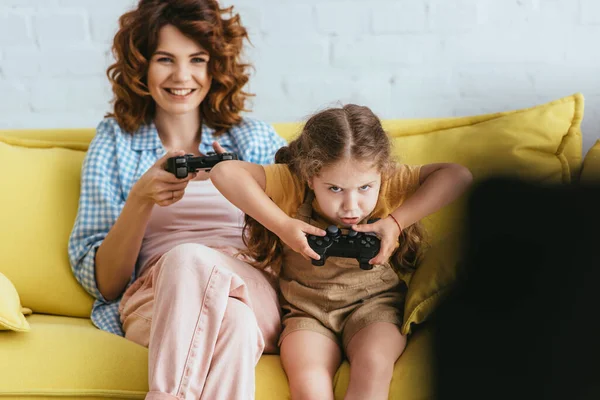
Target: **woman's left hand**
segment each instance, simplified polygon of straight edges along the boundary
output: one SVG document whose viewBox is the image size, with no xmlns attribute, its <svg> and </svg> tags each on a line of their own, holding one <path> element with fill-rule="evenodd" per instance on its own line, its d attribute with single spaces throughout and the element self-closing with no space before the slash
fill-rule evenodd
<svg viewBox="0 0 600 400">
<path fill-rule="evenodd" d="M 212 146 L 214 150 L 217 154 L 225 153 L 227 151 L 216 141 L 215 140 L 212 144 Z"/>
<path fill-rule="evenodd" d="M 398 245 L 398 239 L 401 232 L 397 224 L 390 216 L 372 223 L 368 224 L 353 225 L 352 229 L 358 232 L 371 232 L 376 234 L 380 239 L 380 250 L 378 254 L 368 262 L 370 265 L 385 264 L 389 259 Z"/>
</svg>

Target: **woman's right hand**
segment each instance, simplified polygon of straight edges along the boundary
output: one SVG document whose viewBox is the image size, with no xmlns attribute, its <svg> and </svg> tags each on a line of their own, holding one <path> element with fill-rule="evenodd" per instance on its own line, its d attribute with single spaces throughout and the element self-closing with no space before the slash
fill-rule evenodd
<svg viewBox="0 0 600 400">
<path fill-rule="evenodd" d="M 294 218 L 288 217 L 281 225 L 276 233 L 280 239 L 292 249 L 300 254 L 307 260 L 311 259 L 319 260 L 320 256 L 309 246 L 306 235 L 325 236 L 326 232 L 321 229 Z"/>
<path fill-rule="evenodd" d="M 168 158 L 177 156 L 181 156 L 186 153 L 180 149 L 176 151 L 169 151 L 147 170 L 133 186 L 130 195 L 134 195 L 140 201 L 147 204 L 156 204 L 160 206 L 168 206 L 175 203 L 181 199 L 190 180 L 196 177 L 197 173 L 189 173 L 186 178 L 179 179 L 173 174 L 165 170 L 165 166 Z"/>
</svg>

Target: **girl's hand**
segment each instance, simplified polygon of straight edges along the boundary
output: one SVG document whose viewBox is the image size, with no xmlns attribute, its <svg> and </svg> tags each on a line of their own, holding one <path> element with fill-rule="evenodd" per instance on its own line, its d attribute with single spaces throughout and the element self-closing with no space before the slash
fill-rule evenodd
<svg viewBox="0 0 600 400">
<path fill-rule="evenodd" d="M 381 243 L 380 250 L 377 256 L 376 256 L 369 261 L 369 264 L 374 265 L 386 263 L 390 258 L 398 244 L 398 239 L 401 232 L 397 224 L 389 215 L 388 217 L 381 219 L 374 223 L 369 224 L 353 225 L 352 229 L 358 232 L 371 232 L 376 234 L 380 239 Z"/>
<path fill-rule="evenodd" d="M 189 181 L 196 177 L 197 173 L 189 173 L 187 177 L 180 179 L 173 174 L 165 170 L 165 166 L 168 158 L 177 156 L 181 156 L 186 153 L 181 150 L 168 152 L 143 174 L 137 182 L 133 185 L 130 195 L 142 202 L 148 204 L 157 204 L 160 206 L 167 206 L 175 203 L 182 198 Z"/>
<path fill-rule="evenodd" d="M 307 260 L 311 259 L 319 260 L 320 256 L 309 246 L 306 235 L 326 236 L 326 232 L 325 231 L 294 218 L 288 217 L 281 226 L 276 233 L 280 239 L 292 249 L 300 254 Z"/>
</svg>

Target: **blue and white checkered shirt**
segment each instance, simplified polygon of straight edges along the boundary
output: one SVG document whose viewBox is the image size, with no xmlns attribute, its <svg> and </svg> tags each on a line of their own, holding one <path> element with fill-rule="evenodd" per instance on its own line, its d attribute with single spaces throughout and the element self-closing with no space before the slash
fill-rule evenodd
<svg viewBox="0 0 600 400">
<path fill-rule="evenodd" d="M 133 135 L 124 132 L 113 118 L 106 118 L 98 125 L 96 134 L 90 145 L 82 166 L 81 189 L 78 213 L 69 242 L 68 252 L 73 273 L 78 281 L 96 300 L 93 306 L 91 318 L 94 324 L 100 329 L 123 336 L 123 332 L 118 312 L 120 298 L 112 302 L 107 301 L 98 290 L 95 278 L 95 255 L 98 248 L 119 216 L 134 183 L 166 152 L 159 138 L 155 124 L 141 126 Z M 286 143 L 269 124 L 245 117 L 242 122 L 216 138 L 213 130 L 203 124 L 199 151 L 204 154 L 213 150 L 211 145 L 216 139 L 226 151 L 236 153 L 240 159 L 260 164 L 268 164 L 273 162 L 275 152 Z M 134 271 L 130 284 L 136 278 Z"/>
</svg>

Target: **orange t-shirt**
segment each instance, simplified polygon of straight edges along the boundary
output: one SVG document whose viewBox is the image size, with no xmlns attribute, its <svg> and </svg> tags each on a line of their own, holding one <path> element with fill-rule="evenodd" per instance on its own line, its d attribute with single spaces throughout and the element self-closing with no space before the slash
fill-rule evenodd
<svg viewBox="0 0 600 400">
<path fill-rule="evenodd" d="M 420 165 L 412 165 L 398 164 L 387 180 L 382 181 L 378 200 L 370 218 L 382 218 L 386 217 L 403 203 L 419 186 Z M 291 172 L 287 164 L 273 164 L 264 166 L 266 177 L 265 193 L 288 215 L 293 217 L 304 200 L 307 187 L 300 179 Z M 315 198 L 313 202 L 313 210 L 323 219 L 323 215 Z"/>
</svg>

